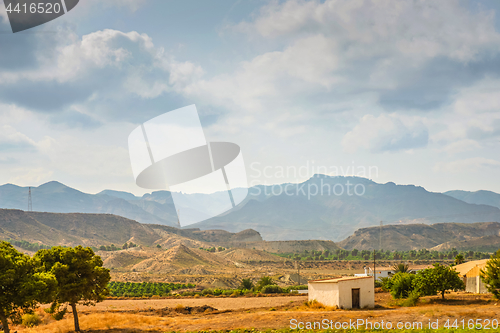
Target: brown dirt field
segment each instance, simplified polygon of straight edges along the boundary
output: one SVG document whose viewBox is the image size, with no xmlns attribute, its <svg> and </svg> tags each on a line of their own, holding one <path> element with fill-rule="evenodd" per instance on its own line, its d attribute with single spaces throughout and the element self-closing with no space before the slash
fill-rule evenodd
<svg viewBox="0 0 500 333">
<path fill-rule="evenodd" d="M 208 305 L 221 311 L 230 310 L 244 310 L 257 308 L 281 306 L 291 302 L 308 300 L 306 296 L 287 296 L 283 297 L 256 297 L 246 298 L 242 297 L 234 298 L 207 298 L 175 299 L 154 299 L 132 300 L 106 300 L 94 306 L 79 306 L 79 311 L 88 312 L 114 310 L 128 310 L 157 309 L 161 309 L 166 307 L 173 308 L 180 304 L 184 306 L 199 306 Z"/>
<path fill-rule="evenodd" d="M 327 319 L 334 323 L 360 319 L 376 322 L 409 323 L 419 322 L 425 328 L 429 321 L 439 320 L 441 328 L 446 320 L 493 319 L 500 320 L 500 302 L 492 300 L 491 295 L 474 295 L 462 293 L 447 294 L 448 301 L 441 301 L 439 297 L 425 297 L 416 307 L 401 307 L 386 293 L 376 293 L 377 308 L 366 310 L 325 310 L 325 308 L 311 308 L 304 305 L 305 297 L 220 298 L 180 299 L 134 301 L 120 300 L 106 301 L 95 307 L 83 308 L 79 316 L 82 329 L 88 333 L 128 333 L 215 330 L 226 330 L 242 328 L 266 329 L 271 328 L 290 328 L 290 320 L 295 319 L 299 322 L 317 322 Z M 41 310 L 37 311 L 43 319 L 42 325 L 29 329 L 18 326 L 13 329 L 21 333 L 65 333 L 72 332 L 73 319 L 71 314 L 67 314 L 63 320 L 56 322 Z M 186 306 L 210 305 L 222 311 L 209 310 L 199 313 L 184 314 L 173 311 L 149 310 L 148 307 L 158 306 L 158 309 L 167 306 L 175 308 L 179 304 Z M 110 306 L 117 307 L 111 310 Z"/>
</svg>

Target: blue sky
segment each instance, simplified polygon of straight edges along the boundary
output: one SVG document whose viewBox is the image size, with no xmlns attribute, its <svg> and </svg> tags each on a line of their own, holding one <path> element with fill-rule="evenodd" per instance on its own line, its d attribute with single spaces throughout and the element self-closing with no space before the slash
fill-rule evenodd
<svg viewBox="0 0 500 333">
<path fill-rule="evenodd" d="M 54 179 L 92 194 L 108 188 L 141 194 L 145 192 L 134 184 L 127 148 L 127 135 L 139 124 L 165 112 L 196 103 L 208 140 L 236 142 L 241 146 L 251 185 L 304 181 L 318 167 L 364 175 L 378 182 L 421 185 L 432 191 L 485 189 L 500 192 L 500 39 L 499 2 L 495 1 L 265 1 L 180 1 L 82 0 L 76 8 L 58 19 L 25 32 L 11 34 L 2 3 L 0 12 L 0 182 L 35 186 Z M 309 165 L 307 174 L 283 173 L 283 169 L 296 169 Z M 377 173 L 363 174 L 370 167 L 376 167 Z"/>
</svg>

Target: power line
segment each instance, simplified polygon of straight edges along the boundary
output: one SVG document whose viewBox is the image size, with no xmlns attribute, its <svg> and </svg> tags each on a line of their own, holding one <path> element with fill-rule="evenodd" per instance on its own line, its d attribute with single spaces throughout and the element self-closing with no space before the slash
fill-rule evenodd
<svg viewBox="0 0 500 333">
<path fill-rule="evenodd" d="M 29 187 L 28 198 L 28 211 L 32 211 L 32 202 L 31 187 Z"/>
</svg>

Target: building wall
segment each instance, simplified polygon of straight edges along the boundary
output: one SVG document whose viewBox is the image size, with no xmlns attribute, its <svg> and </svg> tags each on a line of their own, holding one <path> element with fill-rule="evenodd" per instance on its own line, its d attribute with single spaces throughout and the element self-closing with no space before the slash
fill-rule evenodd
<svg viewBox="0 0 500 333">
<path fill-rule="evenodd" d="M 478 266 L 477 266 L 473 268 L 466 274 L 464 281 L 466 285 L 466 290 L 467 292 L 476 293 L 487 293 L 488 291 L 482 280 L 480 276 L 480 271 L 482 267 Z"/>
<path fill-rule="evenodd" d="M 310 301 L 315 300 L 322 304 L 326 306 L 339 306 L 339 292 L 337 283 L 330 283 L 308 282 L 308 300 Z"/>
<path fill-rule="evenodd" d="M 352 279 L 353 280 L 340 281 L 335 283 L 319 282 L 309 282 L 309 298 L 308 296 L 309 301 L 316 299 L 315 300 L 327 306 L 336 306 L 340 308 L 348 309 L 352 308 L 352 289 L 356 288 L 360 288 L 360 308 L 374 308 L 374 286 L 373 278 Z"/>
<path fill-rule="evenodd" d="M 356 279 L 338 282 L 339 296 L 339 307 L 341 308 L 348 309 L 352 308 L 352 289 L 356 288 L 360 288 L 360 308 L 374 308 L 374 283 L 373 278 Z"/>
</svg>

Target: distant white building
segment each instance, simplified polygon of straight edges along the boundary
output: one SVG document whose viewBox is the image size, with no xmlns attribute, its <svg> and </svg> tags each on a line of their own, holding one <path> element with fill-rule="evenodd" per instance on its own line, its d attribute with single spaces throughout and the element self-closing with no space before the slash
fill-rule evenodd
<svg viewBox="0 0 500 333">
<path fill-rule="evenodd" d="M 360 308 L 374 308 L 374 282 L 372 276 L 362 276 L 360 277 L 347 277 L 332 279 L 314 280 L 308 281 L 308 297 L 309 301 L 315 300 L 320 303 L 327 306 L 336 306 L 343 309 Z"/>
<path fill-rule="evenodd" d="M 395 274 L 395 271 L 393 267 L 376 267 L 375 271 L 376 279 L 378 280 L 382 278 L 391 277 Z M 419 265 L 417 266 L 413 266 L 409 268 L 408 272 L 412 274 L 414 274 L 420 270 L 434 267 L 431 265 Z M 367 276 L 373 276 L 373 269 L 368 266 L 363 269 L 365 269 L 365 273 L 360 274 L 356 274 L 354 275 L 358 277 Z"/>
<path fill-rule="evenodd" d="M 376 279 L 380 279 L 384 277 L 392 277 L 395 273 L 394 269 L 390 267 L 376 267 L 375 272 Z M 365 267 L 365 273 L 357 274 L 355 274 L 355 277 L 366 277 L 368 276 L 373 277 L 373 269 L 370 267 Z"/>
</svg>

